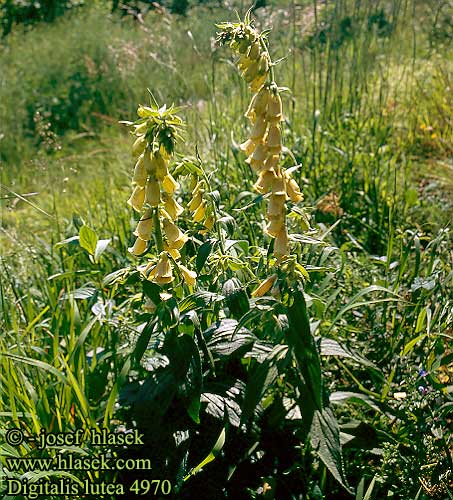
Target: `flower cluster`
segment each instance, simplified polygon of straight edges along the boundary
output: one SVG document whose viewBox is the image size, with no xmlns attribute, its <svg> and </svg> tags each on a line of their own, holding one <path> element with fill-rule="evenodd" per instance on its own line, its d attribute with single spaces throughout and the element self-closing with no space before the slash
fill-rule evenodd
<svg viewBox="0 0 453 500">
<path fill-rule="evenodd" d="M 270 236 L 275 238 L 274 253 L 279 263 L 290 254 L 289 241 L 286 220 L 286 203 L 288 199 L 297 204 L 303 198 L 297 182 L 293 179 L 288 171 L 283 171 L 280 166 L 282 143 L 280 122 L 283 120 L 282 105 L 280 90 L 274 82 L 265 82 L 271 74 L 271 63 L 263 34 L 259 34 L 249 23 L 248 19 L 243 23 L 224 23 L 218 26 L 223 30 L 218 34 L 218 41 L 222 44 L 228 43 L 231 48 L 241 54 L 238 63 L 239 67 L 243 70 L 243 76 L 250 85 L 251 90 L 255 92 L 246 113 L 247 117 L 252 125 L 249 138 L 240 147 L 247 157 L 247 162 L 258 175 L 258 180 L 253 187 L 260 193 L 269 197 L 269 202 L 266 217 L 268 221 L 266 231 Z"/>
<path fill-rule="evenodd" d="M 179 188 L 179 184 L 169 171 L 169 162 L 173 152 L 176 140 L 180 137 L 179 132 L 182 127 L 182 121 L 175 113 L 175 109 L 140 106 L 138 110 L 139 120 L 133 124 L 133 134 L 136 138 L 131 150 L 136 161 L 132 182 L 135 187 L 127 203 L 141 215 L 134 232 L 137 240 L 129 250 L 133 255 L 140 256 L 147 251 L 151 237 L 154 236 L 159 254 L 158 262 L 152 261 L 141 270 L 149 280 L 161 285 L 170 283 L 174 280 L 172 263 L 176 263 L 180 273 L 189 285 L 195 284 L 196 274 L 178 262 L 181 256 L 180 251 L 189 237 L 175 224 L 176 220 L 184 209 L 175 198 L 175 192 Z"/>
<path fill-rule="evenodd" d="M 223 30 L 218 35 L 217 41 L 222 45 L 228 43 L 231 49 L 235 51 L 240 56 L 237 64 L 242 73 L 242 76 L 249 85 L 250 89 L 255 92 L 260 89 L 265 82 L 267 78 L 270 67 L 270 60 L 269 55 L 262 38 L 259 34 L 248 22 L 243 23 L 222 23 L 217 26 Z"/>
</svg>

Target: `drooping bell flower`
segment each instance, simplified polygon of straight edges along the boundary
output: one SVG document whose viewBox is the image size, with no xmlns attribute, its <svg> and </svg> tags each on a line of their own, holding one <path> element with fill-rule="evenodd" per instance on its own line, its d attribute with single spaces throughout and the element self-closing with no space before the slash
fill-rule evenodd
<svg viewBox="0 0 453 500">
<path fill-rule="evenodd" d="M 138 237 L 135 241 L 133 246 L 128 248 L 129 252 L 136 256 L 142 255 L 145 251 L 147 247 L 147 241 L 144 240 Z"/>
<path fill-rule="evenodd" d="M 151 235 L 153 227 L 152 210 L 147 210 L 142 216 L 137 225 L 134 234 L 143 240 L 147 241 L 151 239 Z"/>
<path fill-rule="evenodd" d="M 145 190 L 144 188 L 140 186 L 136 186 L 127 202 L 132 208 L 138 212 L 142 209 L 144 203 L 145 197 Z"/>
<path fill-rule="evenodd" d="M 196 282 L 197 275 L 196 272 L 190 270 L 182 264 L 178 264 L 178 266 L 179 270 L 180 270 L 185 282 L 190 286 L 193 286 Z"/>
</svg>

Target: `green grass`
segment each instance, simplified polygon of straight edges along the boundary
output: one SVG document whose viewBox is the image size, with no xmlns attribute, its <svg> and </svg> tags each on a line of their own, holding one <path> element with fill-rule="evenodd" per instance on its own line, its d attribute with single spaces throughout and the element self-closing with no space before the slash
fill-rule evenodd
<svg viewBox="0 0 453 500">
<path fill-rule="evenodd" d="M 260 27 L 272 25 L 271 42 L 274 59 L 290 55 L 275 68 L 279 85 L 291 87 L 284 100 L 286 115 L 284 141 L 301 167 L 297 170 L 315 239 L 292 246 L 310 275 L 304 286 L 313 335 L 320 340 L 323 379 L 341 428 L 346 476 L 360 498 L 443 499 L 451 480 L 451 432 L 447 420 L 453 382 L 451 343 L 452 330 L 451 169 L 452 138 L 451 49 L 443 23 L 448 14 L 419 2 L 341 2 L 275 6 L 255 11 Z M 193 8 L 186 19 L 152 12 L 143 25 L 117 18 L 99 6 L 74 12 L 50 25 L 38 25 L 24 33 L 18 27 L 7 37 L 0 58 L 0 164 L 2 168 L 1 291 L 1 432 L 16 426 L 33 435 L 43 428 L 55 432 L 90 427 L 129 425 L 142 415 L 129 415 L 126 405 L 115 406 L 117 390 L 147 372 L 138 365 L 127 371 L 140 329 L 147 320 L 140 307 L 141 294 L 133 274 L 122 284 L 104 276 L 137 263 L 126 251 L 132 240 L 133 217 L 127 206 L 132 162 L 129 152 L 132 139 L 119 121 L 133 119 L 138 102 L 146 103 L 148 87 L 159 102 L 182 105 L 188 131 L 180 153 L 200 155 L 213 190 L 219 190 L 219 214 L 233 216 L 223 224 L 228 240 L 248 240 L 249 250 L 239 244 L 222 253 L 214 250 L 200 276 L 199 288 L 220 293 L 226 280 L 238 276 L 248 295 L 269 272 L 262 257 L 270 241 L 263 236 L 264 207 L 252 192 L 254 176 L 236 146 L 246 138 L 248 93 L 227 51 L 211 45 L 216 23 L 232 16 L 224 8 Z M 244 435 L 227 429 L 227 443 L 217 459 L 181 489 L 186 496 L 206 481 L 206 488 L 225 486 L 228 466 L 237 466 L 236 477 L 251 479 L 240 493 L 254 499 L 261 484 L 296 485 L 304 499 L 350 498 L 326 473 L 302 433 L 281 417 L 283 405 L 297 401 L 303 388 L 297 370 L 282 359 L 275 363 L 280 371 L 263 399 L 262 433 Z M 263 303 L 261 316 L 251 316 L 247 326 L 263 340 L 284 343 L 282 311 Z M 217 421 L 204 416 L 185 466 L 196 467 L 209 453 L 222 430 Z M 84 222 L 110 244 L 96 263 L 74 239 Z M 193 306 L 205 329 L 223 316 L 237 318 L 227 302 Z M 260 373 L 257 360 L 243 357 L 230 363 L 214 360 L 220 376 L 228 380 L 232 372 Z M 287 448 L 296 467 L 283 466 L 284 457 L 265 440 L 272 431 Z M 15 449 L 2 444 L 3 453 L 38 457 L 29 444 Z M 293 213 L 291 233 L 303 233 L 301 219 Z M 253 437 L 266 458 L 252 454 Z M 187 258 L 195 257 L 199 243 L 192 242 Z M 185 312 L 181 289 L 176 307 Z M 181 347 L 175 340 L 173 365 Z M 193 231 L 193 224 L 186 219 L 184 229 Z M 230 483 L 229 497 L 239 494 Z M 295 163 L 288 155 L 285 166 Z"/>
</svg>

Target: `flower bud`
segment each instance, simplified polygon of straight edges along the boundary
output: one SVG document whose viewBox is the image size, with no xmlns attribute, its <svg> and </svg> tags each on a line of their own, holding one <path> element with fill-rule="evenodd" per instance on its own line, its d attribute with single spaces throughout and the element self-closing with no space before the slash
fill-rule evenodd
<svg viewBox="0 0 453 500">
<path fill-rule="evenodd" d="M 275 274 L 271 276 L 270 276 L 263 281 L 261 283 L 258 287 L 258 288 L 254 290 L 255 291 L 251 293 L 252 297 L 261 297 L 265 295 L 273 286 L 277 279 L 277 275 Z"/>
<path fill-rule="evenodd" d="M 158 181 L 150 178 L 146 185 L 146 189 L 145 202 L 153 207 L 157 207 L 160 202 L 160 189 Z"/>
<path fill-rule="evenodd" d="M 259 41 L 257 41 L 251 45 L 248 52 L 248 58 L 252 60 L 256 60 L 260 55 L 260 45 Z"/>
<path fill-rule="evenodd" d="M 267 73 L 269 69 L 269 62 L 268 57 L 264 52 L 259 59 L 258 68 L 258 74 L 262 75 Z"/>
<path fill-rule="evenodd" d="M 132 153 L 134 157 L 138 157 L 141 153 L 142 154 L 146 146 L 146 142 L 147 142 L 144 135 L 139 135 L 133 144 L 132 149 Z"/>
<path fill-rule="evenodd" d="M 186 285 L 193 286 L 196 282 L 197 274 L 193 271 L 189 270 L 186 266 L 179 264 L 178 265 L 179 270 L 180 270 L 185 282 L 188 284 Z"/>
<path fill-rule="evenodd" d="M 267 76 L 267 74 L 265 73 L 261 75 L 259 75 L 250 83 L 250 87 L 251 91 L 256 92 L 263 86 L 266 80 Z"/>
<path fill-rule="evenodd" d="M 139 212 L 141 209 L 144 203 L 145 197 L 145 191 L 144 187 L 136 186 L 133 191 L 128 201 L 127 202 L 133 209 Z"/>
<path fill-rule="evenodd" d="M 133 246 L 128 248 L 128 251 L 133 254 L 133 255 L 138 256 L 142 255 L 145 251 L 147 247 L 147 241 L 144 240 L 138 237 L 135 241 Z"/>
</svg>

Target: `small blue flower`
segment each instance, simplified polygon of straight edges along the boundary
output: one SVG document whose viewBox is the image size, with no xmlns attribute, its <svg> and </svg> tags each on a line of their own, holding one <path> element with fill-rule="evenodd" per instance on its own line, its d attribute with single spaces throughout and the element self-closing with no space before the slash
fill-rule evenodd
<svg viewBox="0 0 453 500">
<path fill-rule="evenodd" d="M 420 369 L 418 373 L 419 377 L 425 378 L 428 374 L 428 372 L 426 370 L 422 369 Z"/>
</svg>

